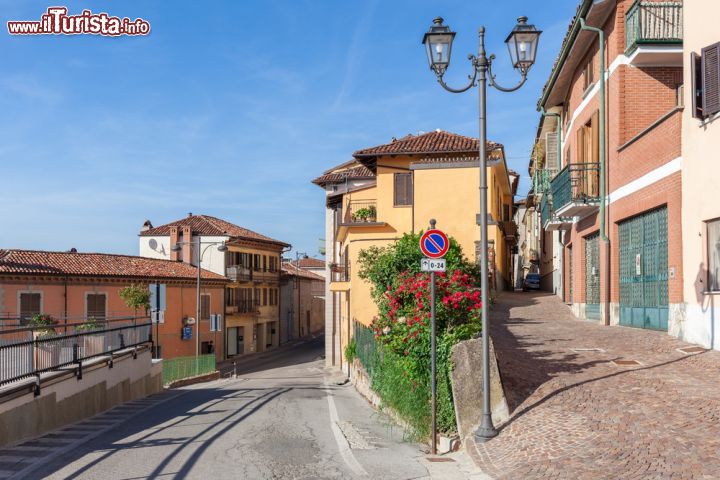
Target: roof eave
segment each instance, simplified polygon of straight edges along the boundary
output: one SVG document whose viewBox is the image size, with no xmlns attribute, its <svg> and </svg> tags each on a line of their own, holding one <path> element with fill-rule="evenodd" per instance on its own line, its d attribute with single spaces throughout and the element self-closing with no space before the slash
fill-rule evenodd
<svg viewBox="0 0 720 480">
<path fill-rule="evenodd" d="M 580 29 L 580 18 L 584 18 L 595 0 L 582 0 L 582 3 L 568 32 L 566 41 L 558 59 L 551 72 L 550 79 L 541 96 L 537 103 L 537 110 L 540 111 L 541 107 L 544 107 L 550 94 L 554 88 L 557 77 L 563 66 L 568 55 L 571 50 Z"/>
</svg>

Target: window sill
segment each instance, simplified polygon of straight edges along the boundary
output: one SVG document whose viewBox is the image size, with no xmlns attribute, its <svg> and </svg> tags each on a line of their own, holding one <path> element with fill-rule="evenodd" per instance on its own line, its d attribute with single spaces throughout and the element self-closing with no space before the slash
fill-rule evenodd
<svg viewBox="0 0 720 480">
<path fill-rule="evenodd" d="M 712 295 L 710 296 L 716 295 L 720 295 L 720 291 L 703 291 L 702 294 L 705 295 Z"/>
<path fill-rule="evenodd" d="M 598 82 L 594 82 L 588 86 L 584 91 L 582 94 L 582 99 L 585 99 L 593 89 L 597 83 Z"/>
<path fill-rule="evenodd" d="M 720 113 L 716 113 L 708 117 L 702 118 L 696 118 L 698 122 L 698 127 L 700 128 L 704 128 L 708 125 L 712 123 L 719 118 L 720 118 Z"/>
<path fill-rule="evenodd" d="M 394 205 L 394 208 L 411 208 L 414 206 L 412 205 Z"/>
</svg>

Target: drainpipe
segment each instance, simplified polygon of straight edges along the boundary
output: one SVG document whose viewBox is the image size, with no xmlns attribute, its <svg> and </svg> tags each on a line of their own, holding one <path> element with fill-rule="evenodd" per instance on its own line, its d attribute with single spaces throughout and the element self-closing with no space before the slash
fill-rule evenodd
<svg viewBox="0 0 720 480">
<path fill-rule="evenodd" d="M 558 170 L 562 168 L 562 146 L 561 142 L 562 138 L 562 116 L 558 113 L 550 113 L 546 112 L 544 106 L 540 106 L 540 110 L 542 117 L 552 117 L 557 118 L 558 123 L 556 128 L 557 136 L 557 148 Z M 560 273 L 561 299 L 565 302 L 564 273 L 564 246 L 563 244 L 561 251 L 562 252 L 559 263 Z M 561 243 L 561 233 L 558 231 L 558 243 Z"/>
<path fill-rule="evenodd" d="M 605 325 L 609 325 L 610 289 L 610 242 L 606 232 L 606 142 L 605 138 L 606 128 L 605 108 L 606 96 L 605 44 L 604 31 L 595 27 L 587 26 L 584 18 L 580 18 L 581 29 L 597 33 L 599 37 L 600 69 L 601 74 L 600 87 L 600 97 L 599 116 L 600 130 L 599 135 L 600 153 L 600 238 L 605 246 L 605 280 L 606 284 L 605 297 L 604 321 Z"/>
</svg>

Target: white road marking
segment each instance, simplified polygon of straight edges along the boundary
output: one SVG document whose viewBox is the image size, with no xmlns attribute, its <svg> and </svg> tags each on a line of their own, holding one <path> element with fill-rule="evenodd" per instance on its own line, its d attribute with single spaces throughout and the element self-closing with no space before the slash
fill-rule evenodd
<svg viewBox="0 0 720 480">
<path fill-rule="evenodd" d="M 349 468 L 358 476 L 368 476 L 367 472 L 360 464 L 355 457 L 352 451 L 349 443 L 338 424 L 339 418 L 336 406 L 330 389 L 326 389 L 326 397 L 328 401 L 331 429 L 333 433 L 341 455 Z"/>
</svg>

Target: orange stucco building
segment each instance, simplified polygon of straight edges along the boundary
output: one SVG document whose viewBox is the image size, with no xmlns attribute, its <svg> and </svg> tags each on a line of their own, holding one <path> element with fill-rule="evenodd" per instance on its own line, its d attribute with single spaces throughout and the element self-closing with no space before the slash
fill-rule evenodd
<svg viewBox="0 0 720 480">
<path fill-rule="evenodd" d="M 195 355 L 197 330 L 199 324 L 201 353 L 215 353 L 217 360 L 224 359 L 224 321 L 211 325 L 210 314 L 224 314 L 224 290 L 227 278 L 206 270 L 201 271 L 201 320 L 192 324 L 191 319 L 196 318 L 196 291 L 197 271 L 195 267 L 181 262 L 130 256 L 91 253 L 14 250 L 0 250 L 0 327 L 11 327 L 24 324 L 34 315 L 40 313 L 51 315 L 60 322 L 58 326 L 80 324 L 90 318 L 110 320 L 133 316 L 146 317 L 145 310 L 136 312 L 126 305 L 119 292 L 130 284 L 146 286 L 152 283 L 166 284 L 166 308 L 159 329 L 159 342 L 164 358 Z M 182 339 L 182 327 L 192 327 L 191 338 Z M 157 330 L 153 326 L 153 337 L 157 343 Z"/>
</svg>

